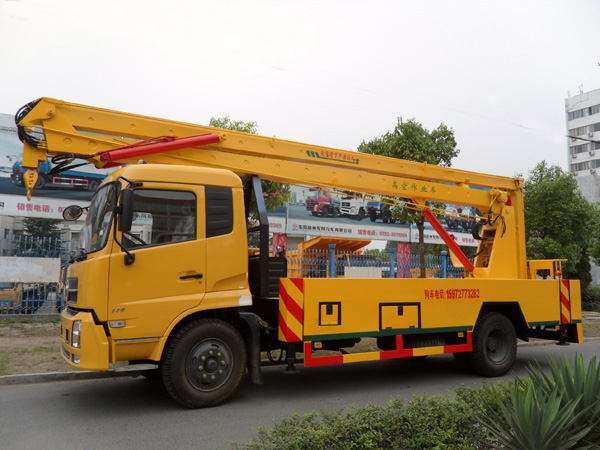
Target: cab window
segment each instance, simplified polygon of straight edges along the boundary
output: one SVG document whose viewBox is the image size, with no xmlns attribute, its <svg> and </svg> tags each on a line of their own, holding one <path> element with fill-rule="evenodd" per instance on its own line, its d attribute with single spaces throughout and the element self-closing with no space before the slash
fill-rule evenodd
<svg viewBox="0 0 600 450">
<path fill-rule="evenodd" d="M 195 240 L 197 236 L 197 199 L 193 192 L 185 191 L 142 189 L 135 189 L 134 194 L 134 219 L 131 231 L 123 234 L 123 245 L 127 248 L 137 248 L 152 245 L 158 245 Z"/>
</svg>

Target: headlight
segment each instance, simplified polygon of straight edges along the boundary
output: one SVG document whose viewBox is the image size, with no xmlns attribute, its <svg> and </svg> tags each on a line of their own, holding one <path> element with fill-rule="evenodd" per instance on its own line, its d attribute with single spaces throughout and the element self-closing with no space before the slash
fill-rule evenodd
<svg viewBox="0 0 600 450">
<path fill-rule="evenodd" d="M 80 348 L 80 341 L 81 323 L 83 323 L 79 320 L 75 320 L 73 324 L 72 333 L 72 347 L 76 348 Z"/>
</svg>

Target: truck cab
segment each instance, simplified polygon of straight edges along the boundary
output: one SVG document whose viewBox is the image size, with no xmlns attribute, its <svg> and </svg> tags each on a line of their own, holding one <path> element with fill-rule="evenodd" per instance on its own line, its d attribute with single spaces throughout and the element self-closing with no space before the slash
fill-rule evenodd
<svg viewBox="0 0 600 450">
<path fill-rule="evenodd" d="M 159 360 L 168 334 L 181 318 L 200 310 L 216 310 L 251 303 L 248 279 L 247 241 L 245 217 L 233 210 L 243 210 L 243 192 L 240 178 L 226 170 L 201 168 L 176 167 L 166 172 L 156 165 L 134 165 L 117 171 L 108 177 L 93 197 L 82 233 L 81 247 L 68 271 L 67 282 L 67 308 L 63 318 L 63 353 L 72 365 L 89 370 L 107 370 L 110 363 L 125 360 Z M 126 188 L 131 190 L 131 213 L 145 222 L 147 240 L 128 231 L 118 231 L 119 224 L 113 212 Z M 98 351 L 92 352 L 84 347 L 92 342 L 91 336 L 99 337 Z"/>
</svg>

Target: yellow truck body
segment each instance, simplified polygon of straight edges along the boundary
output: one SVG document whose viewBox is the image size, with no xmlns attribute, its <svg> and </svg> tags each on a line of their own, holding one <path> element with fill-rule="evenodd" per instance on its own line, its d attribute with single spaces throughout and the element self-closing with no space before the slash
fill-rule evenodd
<svg viewBox="0 0 600 450">
<path fill-rule="evenodd" d="M 30 190 L 35 186 L 37 164 L 50 156 L 65 168 L 77 160 L 100 167 L 123 166 L 105 179 L 92 198 L 83 232 L 83 251 L 74 257 L 66 281 L 66 308 L 62 314 L 62 353 L 68 363 L 81 369 L 105 370 L 118 361 L 157 363 L 166 388 L 175 401 L 187 407 L 213 406 L 229 399 L 247 371 L 252 382 L 261 383 L 261 352 L 282 349 L 289 371 L 298 363 L 297 354 L 302 354 L 305 366 L 453 353 L 460 364 L 486 377 L 507 373 L 516 357 L 516 339 L 552 339 L 562 343 L 582 341 L 580 281 L 561 279 L 560 261 L 527 262 L 525 249 L 522 180 L 392 159 L 102 109 L 43 98 L 25 106 L 16 119 L 24 145 L 25 182 Z M 488 213 L 478 224 L 480 242 L 475 259 L 469 261 L 448 235 L 444 237 L 455 261 L 465 269 L 462 279 L 361 279 L 296 277 L 294 264 L 268 250 L 268 226 L 259 179 L 363 193 L 391 202 L 401 197 L 427 212 L 425 200 L 472 206 Z M 377 350 L 352 354 L 348 349 L 362 338 L 375 338 Z M 248 228 L 247 219 L 252 194 L 258 207 L 259 225 Z M 249 252 L 247 232 L 260 232 L 260 252 Z M 144 236 L 132 232 L 132 217 L 146 217 Z M 537 270 L 553 268 L 550 280 L 536 277 Z M 348 249 L 360 253 L 361 245 Z"/>
</svg>

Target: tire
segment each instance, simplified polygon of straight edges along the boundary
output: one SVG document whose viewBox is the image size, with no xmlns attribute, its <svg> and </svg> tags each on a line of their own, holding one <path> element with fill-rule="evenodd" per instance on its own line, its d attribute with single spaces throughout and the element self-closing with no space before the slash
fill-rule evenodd
<svg viewBox="0 0 600 450">
<path fill-rule="evenodd" d="M 474 372 L 480 375 L 488 377 L 494 377 L 501 376 L 508 372 L 512 366 L 515 360 L 517 351 L 516 332 L 510 320 L 502 314 L 494 312 L 489 312 L 482 315 L 477 322 L 473 334 L 473 351 L 468 354 L 468 361 L 472 367 Z"/>
<path fill-rule="evenodd" d="M 322 216 L 325 217 L 329 216 L 330 212 L 330 208 L 328 206 L 324 206 L 322 210 Z"/>
<path fill-rule="evenodd" d="M 45 186 L 46 182 L 44 178 L 40 173 L 38 176 L 38 178 L 34 186 L 34 189 L 43 189 Z"/>
<path fill-rule="evenodd" d="M 234 327 L 223 321 L 212 319 L 202 319 L 187 324 L 170 339 L 165 349 L 161 363 L 161 369 L 164 386 L 173 399 L 182 406 L 189 408 L 201 408 L 219 405 L 229 398 L 239 386 L 245 373 L 246 365 L 246 350 L 243 339 Z"/>
<path fill-rule="evenodd" d="M 90 180 L 87 187 L 87 190 L 91 192 L 95 192 L 99 185 L 99 182 L 95 180 Z"/>
<path fill-rule="evenodd" d="M 365 212 L 365 210 L 361 208 L 359 211 L 357 218 L 360 221 L 364 219 L 366 215 Z"/>
</svg>

